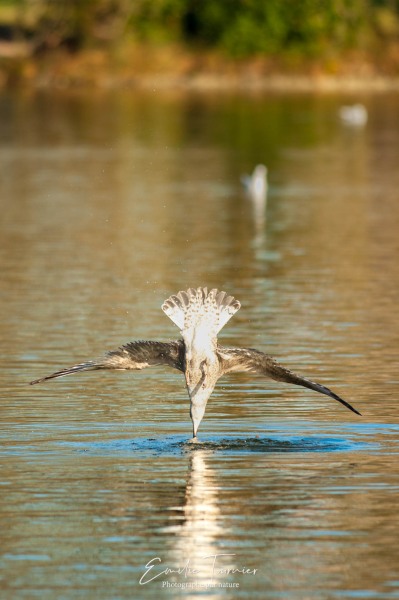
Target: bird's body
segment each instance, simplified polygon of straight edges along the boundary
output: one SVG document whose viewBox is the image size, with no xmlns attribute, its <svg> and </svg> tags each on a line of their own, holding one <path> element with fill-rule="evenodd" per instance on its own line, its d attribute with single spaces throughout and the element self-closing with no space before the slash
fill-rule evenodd
<svg viewBox="0 0 399 600">
<path fill-rule="evenodd" d="M 186 384 L 190 400 L 190 414 L 193 425 L 193 441 L 197 441 L 197 431 L 205 412 L 207 402 L 219 378 L 224 375 L 234 372 L 249 372 L 263 375 L 275 380 L 303 386 L 333 398 L 357 414 L 361 414 L 349 404 L 326 387 L 295 374 L 281 365 L 271 357 L 255 349 L 229 348 L 218 345 L 217 334 L 227 322 L 240 308 L 240 303 L 232 297 L 215 289 L 208 292 L 207 288 L 199 288 L 195 289 L 191 288 L 167 299 L 161 307 L 181 331 L 182 339 L 170 342 L 144 341 L 131 342 L 114 351 L 110 351 L 101 359 L 78 364 L 30 382 L 34 384 L 80 371 L 106 369 L 127 370 L 138 370 L 154 365 L 166 365 L 181 371 L 185 376 Z"/>
<path fill-rule="evenodd" d="M 265 203 L 267 194 L 267 168 L 263 164 L 259 164 L 255 166 L 255 167 L 251 175 L 245 175 L 241 177 L 241 181 L 247 193 L 254 202 Z"/>
<path fill-rule="evenodd" d="M 363 126 L 367 123 L 368 117 L 367 108 L 363 105 L 358 103 L 353 105 L 346 106 L 342 106 L 339 111 L 339 115 L 342 122 L 350 126 L 359 127 Z"/>
</svg>

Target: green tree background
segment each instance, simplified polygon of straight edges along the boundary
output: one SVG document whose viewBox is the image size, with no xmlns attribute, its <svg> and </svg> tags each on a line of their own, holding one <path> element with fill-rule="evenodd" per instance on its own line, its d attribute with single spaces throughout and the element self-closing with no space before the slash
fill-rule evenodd
<svg viewBox="0 0 399 600">
<path fill-rule="evenodd" d="M 218 48 L 234 56 L 274 53 L 294 49 L 313 53 L 330 44 L 343 48 L 364 44 L 374 35 L 398 34 L 398 6 L 396 1 L 389 0 L 280 0 L 70 0 L 49 0 L 42 2 L 48 25 L 62 25 L 63 29 L 80 44 L 91 43 L 101 29 L 109 29 L 110 41 L 121 35 L 138 37 L 145 40 L 172 39 L 209 48 Z"/>
<path fill-rule="evenodd" d="M 351 48 L 370 49 L 382 42 L 399 40 L 399 0 L 112 0 L 0 0 L 0 38 L 2 18 L 8 9 L 17 7 L 19 15 L 14 24 L 17 30 L 35 41 L 35 48 L 53 48 L 62 45 L 74 50 L 97 45 L 109 46 L 131 40 L 155 44 L 170 42 L 178 42 L 190 48 L 219 51 L 233 57 L 247 57 L 257 55 L 279 55 L 283 53 L 296 53 L 308 56 L 317 56 L 326 52 Z"/>
</svg>

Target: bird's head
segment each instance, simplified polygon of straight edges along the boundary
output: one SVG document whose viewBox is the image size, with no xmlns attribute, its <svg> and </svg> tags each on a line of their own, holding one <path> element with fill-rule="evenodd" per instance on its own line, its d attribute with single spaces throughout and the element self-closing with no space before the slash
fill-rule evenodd
<svg viewBox="0 0 399 600">
<path fill-rule="evenodd" d="M 217 377 L 212 377 L 212 367 L 205 357 L 200 360 L 196 356 L 196 360 L 188 358 L 186 365 L 186 369 L 185 374 L 188 393 L 190 397 L 190 414 L 193 425 L 193 434 L 195 439 L 200 424 L 205 413 L 207 402 L 214 389 Z"/>
</svg>

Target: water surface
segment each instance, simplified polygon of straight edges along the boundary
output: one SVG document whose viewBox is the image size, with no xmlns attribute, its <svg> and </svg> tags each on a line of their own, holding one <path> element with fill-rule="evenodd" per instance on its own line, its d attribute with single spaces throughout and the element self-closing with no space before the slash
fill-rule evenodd
<svg viewBox="0 0 399 600">
<path fill-rule="evenodd" d="M 398 535 L 399 449 L 398 307 L 399 145 L 398 96 L 361 97 L 370 114 L 366 128 L 346 128 L 338 119 L 338 108 L 354 98 L 300 96 L 242 97 L 124 93 L 5 94 L 0 100 L 1 273 L 0 328 L 3 346 L 1 374 L 1 584 L 4 598 L 28 599 L 233 598 L 305 599 L 399 599 Z M 363 412 L 360 418 L 329 398 L 310 391 L 242 374 L 220 380 L 200 429 L 202 444 L 192 445 L 188 403 L 182 375 L 159 368 L 136 373 L 85 373 L 30 388 L 26 383 L 42 375 L 98 355 L 133 339 L 174 339 L 180 333 L 159 308 L 165 298 L 179 290 L 200 284 L 227 290 L 241 301 L 242 307 L 221 333 L 221 343 L 259 348 L 275 356 L 289 368 L 332 388 Z M 240 188 L 239 176 L 261 161 L 269 167 L 269 191 L 266 213 L 255 210 Z"/>
</svg>

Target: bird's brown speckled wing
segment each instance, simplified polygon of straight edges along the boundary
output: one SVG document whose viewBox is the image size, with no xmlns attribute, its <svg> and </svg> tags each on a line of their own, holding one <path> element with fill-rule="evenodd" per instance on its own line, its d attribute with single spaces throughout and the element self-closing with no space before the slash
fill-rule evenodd
<svg viewBox="0 0 399 600">
<path fill-rule="evenodd" d="M 255 349 L 247 349 L 218 347 L 218 352 L 222 373 L 226 374 L 234 372 L 248 372 L 266 376 L 275 380 L 302 386 L 328 396 L 336 400 L 350 410 L 359 415 L 361 414 L 347 402 L 340 397 L 325 386 L 302 377 L 292 372 L 281 365 L 274 359 L 268 355 Z"/>
<path fill-rule="evenodd" d="M 32 381 L 31 384 L 36 384 L 51 379 L 75 373 L 81 371 L 105 369 L 128 370 L 138 370 L 155 365 L 165 365 L 183 371 L 184 369 L 184 345 L 183 341 L 164 342 L 150 341 L 136 341 L 128 343 L 120 348 L 106 353 L 105 356 L 97 360 L 84 362 Z"/>
</svg>

